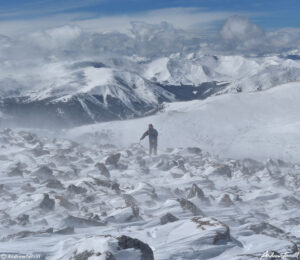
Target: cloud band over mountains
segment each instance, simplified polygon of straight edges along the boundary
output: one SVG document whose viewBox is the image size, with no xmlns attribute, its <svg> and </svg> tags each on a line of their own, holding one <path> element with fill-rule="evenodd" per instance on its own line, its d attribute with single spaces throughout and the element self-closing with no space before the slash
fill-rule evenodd
<svg viewBox="0 0 300 260">
<path fill-rule="evenodd" d="M 200 51 L 204 53 L 252 54 L 260 55 L 277 53 L 299 49 L 300 45 L 300 29 L 283 29 L 271 32 L 265 32 L 263 29 L 252 23 L 246 17 L 238 16 L 233 16 L 226 20 L 219 32 L 205 35 L 193 31 L 175 28 L 172 24 L 166 22 L 162 22 L 158 24 L 149 24 L 142 22 L 132 22 L 131 25 L 130 33 L 114 32 L 103 33 L 86 31 L 78 26 L 68 25 L 33 32 L 26 35 L 22 35 L 10 37 L 4 35 L 0 36 L 0 57 L 4 60 L 10 61 L 23 59 L 46 58 L 70 58 L 91 57 L 107 55 L 134 55 L 146 57 L 157 57 L 169 55 L 173 53 L 184 53 Z"/>
</svg>

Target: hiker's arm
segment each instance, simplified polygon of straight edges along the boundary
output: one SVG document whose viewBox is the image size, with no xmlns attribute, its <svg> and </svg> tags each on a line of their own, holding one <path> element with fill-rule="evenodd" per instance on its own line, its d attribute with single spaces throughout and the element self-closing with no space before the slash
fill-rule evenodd
<svg viewBox="0 0 300 260">
<path fill-rule="evenodd" d="M 143 136 L 139 139 L 142 140 L 148 135 L 149 135 L 149 131 L 148 130 L 142 135 Z"/>
</svg>

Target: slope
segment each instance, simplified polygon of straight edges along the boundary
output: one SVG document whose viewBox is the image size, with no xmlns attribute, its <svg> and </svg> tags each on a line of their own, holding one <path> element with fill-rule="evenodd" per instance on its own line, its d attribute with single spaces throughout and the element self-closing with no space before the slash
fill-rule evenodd
<svg viewBox="0 0 300 260">
<path fill-rule="evenodd" d="M 268 90 L 254 93 L 229 94 L 212 97 L 202 101 L 176 102 L 165 105 L 165 111 L 157 115 L 135 120 L 131 120 L 103 123 L 75 128 L 67 132 L 68 137 L 80 138 L 88 133 L 98 133 L 95 139 L 99 142 L 107 142 L 126 145 L 137 142 L 150 121 L 159 130 L 159 143 L 161 150 L 167 147 L 190 146 L 199 146 L 212 153 L 235 158 L 248 157 L 262 159 L 272 157 L 295 161 L 299 160 L 298 155 L 300 151 L 300 117 L 299 112 L 300 82 L 284 84 Z M 101 140 L 98 135 L 105 132 L 105 139 Z"/>
</svg>

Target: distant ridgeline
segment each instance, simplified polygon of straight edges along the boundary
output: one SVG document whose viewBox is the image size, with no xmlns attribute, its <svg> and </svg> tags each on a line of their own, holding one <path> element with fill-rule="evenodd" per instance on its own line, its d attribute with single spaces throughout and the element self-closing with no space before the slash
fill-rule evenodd
<svg viewBox="0 0 300 260">
<path fill-rule="evenodd" d="M 36 67 L 19 75 L 12 73 L 0 79 L 0 121 L 1 125 L 47 128 L 66 128 L 99 122 L 127 119 L 145 116 L 157 112 L 164 102 L 184 101 L 207 98 L 211 96 L 227 93 L 252 92 L 264 90 L 290 82 L 300 81 L 299 55 L 282 56 L 248 57 L 235 55 L 229 56 L 216 56 L 194 53 L 193 55 L 164 57 L 151 60 L 140 60 L 133 57 L 122 57 L 108 59 L 104 61 L 55 62 L 47 62 L 42 68 Z"/>
<path fill-rule="evenodd" d="M 207 82 L 198 86 L 186 85 L 177 86 L 154 83 L 150 84 L 156 86 L 155 93 L 157 100 L 156 102 L 148 102 L 142 99 L 129 97 L 124 103 L 122 97 L 118 98 L 107 94 L 105 101 L 103 95 L 84 93 L 76 94 L 66 98 L 56 96 L 33 100 L 29 97 L 8 97 L 0 99 L 0 110 L 3 115 L 0 119 L 1 124 L 8 126 L 35 127 L 44 128 L 65 128 L 100 122 L 134 118 L 153 114 L 160 110 L 163 102 L 184 101 L 198 99 L 203 99 L 216 94 L 225 88 L 228 84 L 219 84 L 216 82 Z M 153 91 L 150 85 L 149 91 Z M 127 86 L 129 92 L 131 87 Z"/>
</svg>

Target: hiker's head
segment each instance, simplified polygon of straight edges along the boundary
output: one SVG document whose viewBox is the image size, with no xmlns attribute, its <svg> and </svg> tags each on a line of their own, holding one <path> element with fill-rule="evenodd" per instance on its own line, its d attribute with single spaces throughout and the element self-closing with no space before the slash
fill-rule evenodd
<svg viewBox="0 0 300 260">
<path fill-rule="evenodd" d="M 153 125 L 151 124 L 148 125 L 149 128 L 153 128 Z"/>
</svg>

